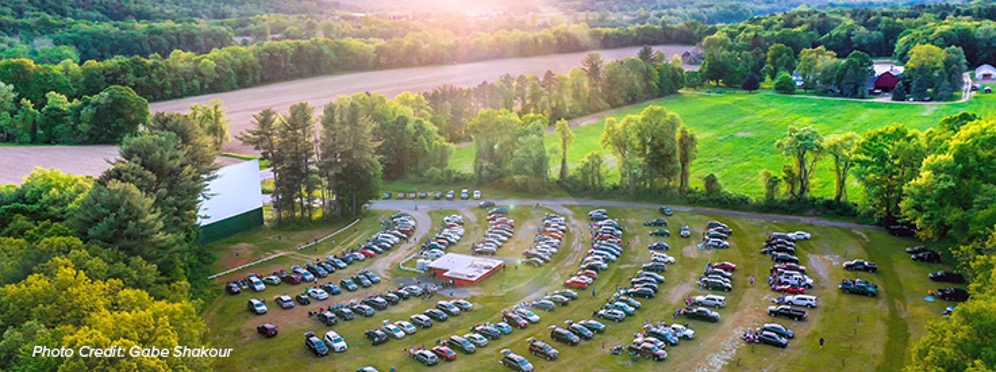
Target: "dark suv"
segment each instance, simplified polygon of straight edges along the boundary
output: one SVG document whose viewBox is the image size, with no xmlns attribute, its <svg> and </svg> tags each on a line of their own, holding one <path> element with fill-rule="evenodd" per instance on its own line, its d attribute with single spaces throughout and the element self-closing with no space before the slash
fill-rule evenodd
<svg viewBox="0 0 996 372">
<path fill-rule="evenodd" d="M 446 340 L 446 345 L 452 349 L 458 350 L 466 354 L 472 354 L 476 352 L 476 346 L 469 341 L 462 337 L 457 335 L 455 335 Z"/>
<path fill-rule="evenodd" d="M 315 355 L 320 357 L 329 355 L 329 349 L 325 343 L 318 337 L 316 336 L 314 332 L 306 332 L 305 335 L 305 344 L 306 348 L 312 351 Z"/>
<path fill-rule="evenodd" d="M 501 351 L 504 356 L 500 361 L 503 365 L 507 367 L 516 371 L 523 372 L 531 372 L 535 369 L 527 359 L 523 357 L 513 353 L 508 349 L 504 349 Z"/>
<path fill-rule="evenodd" d="M 843 263 L 844 268 L 849 271 L 865 271 L 871 273 L 875 273 L 878 268 L 877 264 L 863 260 L 854 260 Z"/>
<path fill-rule="evenodd" d="M 529 350 L 530 354 L 538 356 L 549 361 L 556 360 L 559 356 L 559 352 L 554 348 L 544 342 L 537 340 L 534 338 L 528 338 L 527 341 L 529 344 Z"/>
<path fill-rule="evenodd" d="M 366 338 L 370 339 L 373 346 L 379 345 L 385 343 L 389 340 L 388 335 L 379 329 L 370 329 L 372 330 L 367 330 L 364 334 Z"/>
<path fill-rule="evenodd" d="M 579 344 L 581 340 L 578 336 L 568 330 L 555 326 L 550 326 L 551 333 L 550 334 L 552 340 L 560 342 L 565 343 L 571 346 L 575 346 Z"/>
</svg>

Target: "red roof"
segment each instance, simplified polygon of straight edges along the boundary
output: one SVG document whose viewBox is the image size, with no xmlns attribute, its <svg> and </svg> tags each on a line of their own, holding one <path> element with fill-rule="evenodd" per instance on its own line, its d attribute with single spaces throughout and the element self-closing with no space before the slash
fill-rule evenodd
<svg viewBox="0 0 996 372">
<path fill-rule="evenodd" d="M 890 72 L 887 71 L 880 75 L 879 75 L 874 84 L 876 89 L 887 90 L 892 90 L 897 86 L 899 82 L 899 78 Z"/>
</svg>

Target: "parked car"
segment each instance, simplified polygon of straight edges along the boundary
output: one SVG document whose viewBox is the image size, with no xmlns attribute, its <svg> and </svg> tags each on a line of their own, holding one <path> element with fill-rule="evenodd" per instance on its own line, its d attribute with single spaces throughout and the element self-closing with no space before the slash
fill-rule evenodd
<svg viewBox="0 0 996 372">
<path fill-rule="evenodd" d="M 720 290 L 728 292 L 732 290 L 732 285 L 717 279 L 707 277 L 700 279 L 698 283 L 700 287 L 705 289 L 712 290 Z"/>
<path fill-rule="evenodd" d="M 665 272 L 666 270 L 666 265 L 663 263 L 657 262 L 653 262 L 655 263 L 650 263 L 642 265 L 641 269 L 644 271 L 655 272 Z"/>
<path fill-rule="evenodd" d="M 292 298 L 285 294 L 274 298 L 274 302 L 277 303 L 280 308 L 285 309 L 289 309 L 294 307 L 294 303 Z"/>
<path fill-rule="evenodd" d="M 721 317 L 717 312 L 708 309 L 703 307 L 698 307 L 696 308 L 688 309 L 684 309 L 683 314 L 690 319 L 699 320 L 703 320 L 715 323 L 719 321 Z"/>
<path fill-rule="evenodd" d="M 257 332 L 261 335 L 266 338 L 270 338 L 274 337 L 278 335 L 278 331 L 276 326 L 270 323 L 265 323 L 257 326 Z"/>
<path fill-rule="evenodd" d="M 444 312 L 450 316 L 456 316 L 461 313 L 460 309 L 449 301 L 438 301 L 436 307 L 438 309 Z"/>
<path fill-rule="evenodd" d="M 415 314 L 410 317 L 411 322 L 416 325 L 423 328 L 428 328 L 432 327 L 433 323 L 432 324 L 432 319 L 425 315 L 419 314 Z"/>
<path fill-rule="evenodd" d="M 657 219 L 648 220 L 644 221 L 643 225 L 646 226 L 662 227 L 666 227 L 668 225 L 668 221 L 666 219 L 660 218 L 655 218 Z"/>
<path fill-rule="evenodd" d="M 796 240 L 807 240 L 811 239 L 811 234 L 807 232 L 801 231 L 797 231 L 795 232 L 789 233 L 787 234 L 791 236 Z"/>
<path fill-rule="evenodd" d="M 597 333 L 604 333 L 606 330 L 606 326 L 598 321 L 592 320 L 583 320 L 577 323 Z"/>
<path fill-rule="evenodd" d="M 530 354 L 540 357 L 549 361 L 556 360 L 559 356 L 559 351 L 542 341 L 538 340 L 534 338 L 528 338 L 527 341 L 529 344 L 529 350 Z"/>
<path fill-rule="evenodd" d="M 913 247 L 907 247 L 905 250 L 906 253 L 911 255 L 930 251 L 933 251 L 924 246 L 915 246 Z"/>
<path fill-rule="evenodd" d="M 617 310 L 607 309 L 597 310 L 596 315 L 597 317 L 602 319 L 611 320 L 616 322 L 620 322 L 626 319 L 626 314 L 621 311 Z"/>
<path fill-rule="evenodd" d="M 262 299 L 252 299 L 248 300 L 248 307 L 249 311 L 257 315 L 262 315 L 267 313 L 267 308 Z"/>
<path fill-rule="evenodd" d="M 859 259 L 855 259 L 857 260 L 848 261 L 843 264 L 844 269 L 851 271 L 864 271 L 872 273 L 876 272 L 878 268 L 877 264 Z"/>
<path fill-rule="evenodd" d="M 365 331 L 364 336 L 371 341 L 372 346 L 376 346 L 385 343 L 389 340 L 388 335 L 379 329 L 373 329 Z"/>
<path fill-rule="evenodd" d="M 500 338 L 503 333 L 496 328 L 486 324 L 478 324 L 470 328 L 470 331 L 485 337 L 490 340 L 495 340 Z"/>
<path fill-rule="evenodd" d="M 472 310 L 473 310 L 473 305 L 468 301 L 460 299 L 452 301 L 451 300 L 451 304 L 455 305 L 456 307 L 460 309 L 461 312 L 468 312 Z"/>
<path fill-rule="evenodd" d="M 782 301 L 783 304 L 804 307 L 812 308 L 817 307 L 818 301 L 815 296 L 807 295 L 796 295 L 792 296 L 785 296 Z"/>
<path fill-rule="evenodd" d="M 466 354 L 472 354 L 476 352 L 477 347 L 472 343 L 466 339 L 457 335 L 455 335 L 446 340 L 446 346 L 460 351 Z"/>
<path fill-rule="evenodd" d="M 556 305 L 553 301 L 547 300 L 537 300 L 539 301 L 534 301 L 531 305 L 532 308 L 540 310 L 544 310 L 549 312 L 555 310 Z"/>
<path fill-rule="evenodd" d="M 448 319 L 448 315 L 444 312 L 440 310 L 432 308 L 434 309 L 429 309 L 425 310 L 424 314 L 430 318 L 435 321 L 445 321 Z"/>
<path fill-rule="evenodd" d="M 502 312 L 502 319 L 506 322 L 512 325 L 521 329 L 526 328 L 530 323 L 515 313 L 507 310 Z"/>
<path fill-rule="evenodd" d="M 934 281 L 941 282 L 961 283 L 965 283 L 964 277 L 960 274 L 948 271 L 937 271 L 929 274 L 929 278 Z"/>
<path fill-rule="evenodd" d="M 653 250 L 669 250 L 669 245 L 663 242 L 656 242 L 648 245 L 648 249 Z"/>
<path fill-rule="evenodd" d="M 411 354 L 412 358 L 418 362 L 426 366 L 432 366 L 438 364 L 439 359 L 437 355 L 431 351 L 423 349 L 420 349 Z"/>
<path fill-rule="evenodd" d="M 659 229 L 651 231 L 650 231 L 649 235 L 652 236 L 659 236 L 668 237 L 670 236 L 670 232 L 668 230 L 664 229 Z"/>
<path fill-rule="evenodd" d="M 237 283 L 227 283 L 225 287 L 227 292 L 232 295 L 238 294 L 242 291 Z"/>
<path fill-rule="evenodd" d="M 659 212 L 665 215 L 666 216 L 671 216 L 673 215 L 673 211 L 668 207 L 663 206 L 659 208 Z"/>
<path fill-rule="evenodd" d="M 586 340 L 591 340 L 594 336 L 594 332 L 580 324 L 574 323 L 571 321 L 567 321 L 567 330 L 573 333 L 580 338 Z"/>
<path fill-rule="evenodd" d="M 513 370 L 521 372 L 531 372 L 535 369 L 530 362 L 525 358 L 514 353 L 513 353 L 508 349 L 503 349 L 502 351 L 503 357 L 500 361 L 501 364 Z"/>
<path fill-rule="evenodd" d="M 566 329 L 555 326 L 550 326 L 550 338 L 554 341 L 565 343 L 571 346 L 575 346 L 579 344 L 581 340 L 578 336 L 571 332 Z"/>
<path fill-rule="evenodd" d="M 950 301 L 961 302 L 967 301 L 969 297 L 969 293 L 965 290 L 960 288 L 941 288 L 933 291 L 934 295 L 946 301 Z"/>
<path fill-rule="evenodd" d="M 402 339 L 406 337 L 407 333 L 401 328 L 387 320 L 384 320 L 382 326 L 383 331 L 396 339 Z"/>
<path fill-rule="evenodd" d="M 514 311 L 519 315 L 530 323 L 535 324 L 540 321 L 540 317 L 531 311 L 525 308 L 521 307 L 516 307 Z"/>
<path fill-rule="evenodd" d="M 768 323 L 761 327 L 762 331 L 775 333 L 782 337 L 790 339 L 794 338 L 794 332 L 780 324 L 774 323 Z"/>
<path fill-rule="evenodd" d="M 735 271 L 736 269 L 736 265 L 732 263 L 723 261 L 721 262 L 712 263 L 711 266 L 713 268 L 719 269 L 727 271 Z"/>
<path fill-rule="evenodd" d="M 942 260 L 940 254 L 934 251 L 929 250 L 920 253 L 914 254 L 910 257 L 915 261 L 925 262 L 940 263 Z"/>
<path fill-rule="evenodd" d="M 791 319 L 797 321 L 801 321 L 806 319 L 807 315 L 805 310 L 799 309 L 784 305 L 780 306 L 768 306 L 768 314 L 773 317 L 779 317 Z"/>
<path fill-rule="evenodd" d="M 344 339 L 337 333 L 334 331 L 327 331 L 323 338 L 326 345 L 330 345 L 332 350 L 337 353 L 346 351 L 348 348 L 348 346 Z"/>
<path fill-rule="evenodd" d="M 338 324 L 338 318 L 333 312 L 329 311 L 324 311 L 317 314 L 317 319 L 323 324 L 327 326 L 332 326 Z"/>
<path fill-rule="evenodd" d="M 624 294 L 631 297 L 648 298 L 648 299 L 656 297 L 656 292 L 649 288 L 640 287 L 642 288 L 633 288 L 623 291 Z"/>
<path fill-rule="evenodd" d="M 703 306 L 718 308 L 726 306 L 726 300 L 724 296 L 715 295 L 711 295 L 697 296 L 693 297 L 692 304 L 696 305 Z"/>
<path fill-rule="evenodd" d="M 457 354 L 453 350 L 446 346 L 439 345 L 432 348 L 431 351 L 441 358 L 447 361 L 452 361 L 457 358 Z"/>
<path fill-rule="evenodd" d="M 329 349 L 325 343 L 320 339 L 316 336 L 314 332 L 306 332 L 305 335 L 305 345 L 307 349 L 313 352 L 316 356 L 320 357 L 328 355 Z"/>
<path fill-rule="evenodd" d="M 317 300 L 324 300 L 328 298 L 329 296 L 327 292 L 320 288 L 312 287 L 307 290 L 307 294 L 311 297 Z"/>
<path fill-rule="evenodd" d="M 493 327 L 498 330 L 501 334 L 506 335 L 511 334 L 514 330 L 510 324 L 503 322 L 497 322 L 492 324 L 492 328 Z"/>
<path fill-rule="evenodd" d="M 788 347 L 788 343 L 787 339 L 773 332 L 763 331 L 759 337 L 760 343 L 776 346 L 782 348 Z"/>
<path fill-rule="evenodd" d="M 656 361 L 666 360 L 667 354 L 665 350 L 652 343 L 646 342 L 642 340 L 637 340 L 628 346 L 628 350 L 638 356 Z"/>
<path fill-rule="evenodd" d="M 852 280 L 844 278 L 838 286 L 844 293 L 872 296 L 873 297 L 877 295 L 877 286 L 867 281 L 860 279 L 856 279 Z"/>
<path fill-rule="evenodd" d="M 687 225 L 682 225 L 679 231 L 679 235 L 683 238 L 688 238 L 691 236 L 691 232 L 689 226 Z"/>
</svg>

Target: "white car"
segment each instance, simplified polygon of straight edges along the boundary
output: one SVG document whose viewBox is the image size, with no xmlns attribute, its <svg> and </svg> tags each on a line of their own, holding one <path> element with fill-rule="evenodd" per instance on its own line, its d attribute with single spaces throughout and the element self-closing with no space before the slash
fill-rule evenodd
<svg viewBox="0 0 996 372">
<path fill-rule="evenodd" d="M 366 256 L 359 252 L 353 252 L 351 254 L 355 261 L 364 261 L 366 258 Z"/>
<path fill-rule="evenodd" d="M 514 309 L 515 313 L 522 317 L 529 322 L 534 324 L 540 322 L 540 317 L 531 311 L 527 309 L 520 307 Z"/>
<path fill-rule="evenodd" d="M 345 352 L 348 348 L 347 344 L 343 338 L 334 331 L 329 331 L 325 334 L 324 339 L 325 343 L 331 347 L 334 352 Z"/>
<path fill-rule="evenodd" d="M 464 334 L 464 338 L 479 347 L 487 346 L 489 344 L 488 339 L 479 334 L 475 333 L 470 333 L 465 335 Z"/>
<path fill-rule="evenodd" d="M 693 304 L 697 305 L 717 308 L 718 307 L 726 307 L 726 300 L 724 296 L 714 295 L 709 295 L 699 296 L 695 296 L 692 301 Z"/>
<path fill-rule="evenodd" d="M 395 325 L 401 328 L 405 333 L 409 335 L 417 333 L 417 329 L 413 324 L 406 321 L 398 321 L 394 323 L 396 324 Z"/>
<path fill-rule="evenodd" d="M 266 288 L 265 284 L 257 277 L 253 275 L 248 277 L 248 279 L 250 282 L 253 289 L 257 292 L 259 292 L 265 290 Z"/>
<path fill-rule="evenodd" d="M 323 300 L 328 299 L 329 295 L 326 291 L 320 288 L 310 288 L 307 290 L 307 294 L 311 297 L 317 300 Z"/>
<path fill-rule="evenodd" d="M 686 326 L 679 324 L 671 324 L 669 327 L 676 337 L 680 338 L 693 339 L 695 336 L 695 331 L 686 327 Z"/>
<path fill-rule="evenodd" d="M 659 262 L 667 264 L 673 264 L 677 261 L 676 260 L 675 258 L 665 253 L 659 253 L 655 252 L 652 256 L 652 261 L 657 262 Z"/>
<path fill-rule="evenodd" d="M 803 231 L 795 231 L 797 232 L 788 233 L 788 235 L 792 236 L 795 240 L 807 240 L 811 239 L 811 234 Z"/>
<path fill-rule="evenodd" d="M 399 327 L 393 324 L 386 320 L 384 322 L 383 329 L 386 333 L 392 336 L 397 339 L 403 339 L 407 334 Z"/>
<path fill-rule="evenodd" d="M 473 199 L 477 199 L 477 200 L 481 199 L 481 194 L 480 190 L 474 190 L 473 193 Z"/>
<path fill-rule="evenodd" d="M 434 260 L 438 259 L 445 255 L 443 251 L 436 248 L 434 248 L 429 250 L 422 253 L 423 256 L 429 259 Z"/>
</svg>

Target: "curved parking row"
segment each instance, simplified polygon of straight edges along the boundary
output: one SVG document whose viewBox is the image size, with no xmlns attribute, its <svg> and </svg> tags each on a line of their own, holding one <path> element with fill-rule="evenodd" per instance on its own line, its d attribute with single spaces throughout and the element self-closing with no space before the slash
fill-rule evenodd
<svg viewBox="0 0 996 372">
<path fill-rule="evenodd" d="M 768 307 L 767 312 L 770 317 L 788 319 L 794 322 L 807 320 L 809 315 L 806 309 L 811 309 L 819 306 L 817 297 L 805 292 L 814 288 L 815 282 L 807 273 L 807 268 L 801 265 L 800 259 L 796 255 L 799 241 L 811 239 L 811 234 L 799 231 L 792 233 L 771 233 L 764 243 L 764 248 L 759 252 L 769 256 L 773 263 L 769 270 L 768 284 L 771 290 L 785 294 L 772 300 L 774 305 Z M 785 325 L 780 323 L 768 322 L 749 330 L 743 335 L 744 342 L 765 344 L 785 348 L 789 346 L 789 340 L 795 338 L 795 332 Z"/>
<path fill-rule="evenodd" d="M 564 217 L 554 214 L 547 214 L 543 220 L 542 225 L 536 235 L 530 248 L 524 251 L 523 254 L 526 258 L 523 263 L 530 266 L 542 266 L 550 262 L 553 255 L 559 252 L 567 227 L 566 221 Z"/>
<path fill-rule="evenodd" d="M 500 207 L 489 210 L 487 218 L 490 227 L 486 230 L 482 239 L 474 243 L 471 248 L 472 253 L 476 255 L 494 255 L 501 246 L 514 235 L 515 221 L 507 217 L 508 209 L 504 207 Z"/>
<path fill-rule="evenodd" d="M 444 217 L 439 230 L 433 237 L 428 239 L 420 246 L 421 254 L 424 257 L 433 260 L 437 259 L 443 256 L 450 246 L 454 245 L 462 239 L 465 233 L 464 223 L 462 216 L 456 214 Z"/>
</svg>

